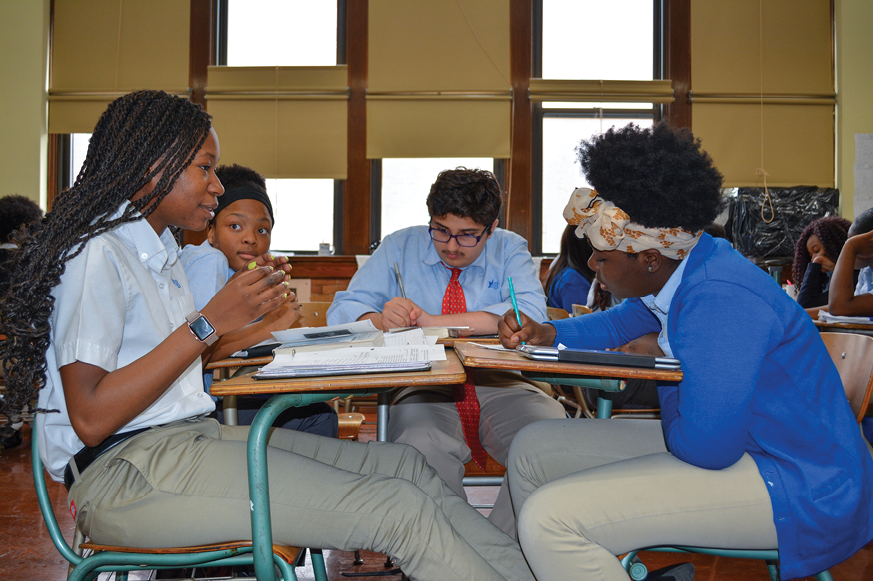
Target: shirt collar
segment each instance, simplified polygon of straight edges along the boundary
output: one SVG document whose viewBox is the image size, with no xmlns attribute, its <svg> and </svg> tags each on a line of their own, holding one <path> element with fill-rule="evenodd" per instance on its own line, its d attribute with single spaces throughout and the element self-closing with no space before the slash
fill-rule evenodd
<svg viewBox="0 0 873 581">
<path fill-rule="evenodd" d="M 178 259 L 178 245 L 170 229 L 166 228 L 159 237 L 145 218 L 121 224 L 117 229 L 118 235 L 134 249 L 141 262 L 155 272 L 159 272 L 175 264 Z M 125 201 L 109 219 L 116 219 L 121 217 L 131 202 Z"/>
<path fill-rule="evenodd" d="M 678 287 L 681 282 L 685 268 L 687 264 L 689 254 L 684 258 L 657 295 L 648 295 L 641 298 L 642 302 L 651 310 L 663 314 L 667 314 L 669 310 L 670 305 Z"/>
</svg>

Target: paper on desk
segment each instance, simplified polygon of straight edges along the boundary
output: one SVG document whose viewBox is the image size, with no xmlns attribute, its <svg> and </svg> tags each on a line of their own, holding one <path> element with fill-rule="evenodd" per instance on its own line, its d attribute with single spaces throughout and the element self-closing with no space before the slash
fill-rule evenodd
<svg viewBox="0 0 873 581">
<path fill-rule="evenodd" d="M 441 344 L 434 346 L 375 347 L 363 348 L 354 348 L 317 352 L 312 351 L 280 354 L 269 364 L 263 368 L 267 371 L 282 367 L 359 365 L 364 366 L 371 364 L 412 362 L 419 361 L 435 361 L 446 360 L 445 349 Z"/>
<path fill-rule="evenodd" d="M 828 323 L 841 323 L 862 324 L 873 325 L 873 318 L 869 317 L 851 316 L 837 316 L 829 314 L 827 311 L 821 310 L 819 312 L 819 320 Z"/>
<path fill-rule="evenodd" d="M 346 324 L 321 327 L 310 327 L 290 329 L 282 331 L 273 332 L 272 335 L 281 343 L 289 343 L 306 340 L 339 335 L 353 335 L 378 331 L 370 320 L 364 320 Z"/>
<path fill-rule="evenodd" d="M 506 348 L 499 344 L 482 344 L 475 342 L 470 341 L 466 344 L 482 348 L 494 350 L 499 351 L 515 351 L 514 349 L 510 349 Z"/>
</svg>

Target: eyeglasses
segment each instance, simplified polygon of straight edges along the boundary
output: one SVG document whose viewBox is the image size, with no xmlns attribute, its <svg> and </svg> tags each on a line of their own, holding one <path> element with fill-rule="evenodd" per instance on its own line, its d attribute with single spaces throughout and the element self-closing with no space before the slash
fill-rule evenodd
<svg viewBox="0 0 873 581">
<path fill-rule="evenodd" d="M 431 238 L 435 241 L 442 243 L 447 243 L 453 238 L 455 239 L 459 246 L 468 247 L 473 247 L 477 246 L 482 237 L 485 235 L 489 228 L 487 226 L 480 235 L 464 234 L 453 235 L 445 230 L 431 226 L 430 225 L 429 230 Z"/>
</svg>

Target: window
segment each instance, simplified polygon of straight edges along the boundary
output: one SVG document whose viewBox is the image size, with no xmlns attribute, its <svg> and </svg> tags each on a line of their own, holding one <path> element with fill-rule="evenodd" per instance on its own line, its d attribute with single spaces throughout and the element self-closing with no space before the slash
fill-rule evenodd
<svg viewBox="0 0 873 581">
<path fill-rule="evenodd" d="M 70 175 L 68 184 L 72 185 L 79 173 L 86 157 L 91 134 L 71 134 L 70 147 Z"/>
<path fill-rule="evenodd" d="M 227 0 L 227 10 L 226 59 L 221 63 L 230 66 L 308 66 L 337 64 L 337 3 L 326 0 L 312 2 L 303 0 Z"/>
<path fill-rule="evenodd" d="M 227 0 L 220 4 L 218 63 L 230 66 L 334 66 L 344 61 L 344 30 L 339 30 L 338 5 L 344 6 L 344 2 L 324 0 L 309 2 L 297 0 Z M 273 231 L 271 249 L 281 252 L 316 253 L 321 242 L 335 246 L 335 192 L 338 183 L 332 179 L 296 179 L 267 179 L 267 190 L 274 207 L 276 226 Z"/>
<path fill-rule="evenodd" d="M 461 167 L 493 171 L 494 162 L 492 158 L 396 158 L 382 160 L 381 208 L 381 237 L 408 226 L 428 224 L 429 215 L 426 205 L 426 200 L 431 186 L 441 171 Z"/>
<path fill-rule="evenodd" d="M 546 79 L 622 81 L 652 81 L 660 78 L 660 0 L 628 0 L 618 3 L 609 3 L 596 0 L 538 0 L 540 26 L 533 29 L 538 50 L 534 65 L 538 70 L 534 76 Z M 531 250 L 536 254 L 558 252 L 565 224 L 561 213 L 574 188 L 587 186 L 576 158 L 575 149 L 579 142 L 614 127 L 633 122 L 643 126 L 651 126 L 659 110 L 652 102 L 620 102 L 606 94 L 600 84 L 602 99 L 598 99 L 597 88 L 571 101 L 543 100 L 534 104 L 534 212 L 534 237 Z"/>
</svg>

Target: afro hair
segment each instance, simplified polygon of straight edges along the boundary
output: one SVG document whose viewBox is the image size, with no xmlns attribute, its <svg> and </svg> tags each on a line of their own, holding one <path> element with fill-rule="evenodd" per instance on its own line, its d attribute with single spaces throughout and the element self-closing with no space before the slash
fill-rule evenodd
<svg viewBox="0 0 873 581">
<path fill-rule="evenodd" d="M 700 149 L 700 142 L 687 130 L 674 130 L 663 121 L 646 130 L 632 124 L 618 129 L 612 128 L 605 133 L 581 142 L 576 150 L 579 161 L 588 181 L 603 199 L 611 202 L 627 213 L 634 222 L 650 228 L 680 227 L 690 232 L 699 232 L 717 217 L 724 204 L 721 193 L 722 177 L 708 154 Z"/>
<path fill-rule="evenodd" d="M 248 167 L 243 166 L 236 164 L 228 165 L 218 167 L 215 172 L 225 189 L 229 189 L 241 186 L 250 186 L 266 192 L 266 182 L 264 177 L 256 171 Z"/>
<path fill-rule="evenodd" d="M 41 209 L 33 200 L 21 195 L 11 195 L 0 198 L 0 243 L 8 241 L 11 233 L 19 229 L 22 225 L 30 223 L 40 219 L 44 215 Z"/>
</svg>

